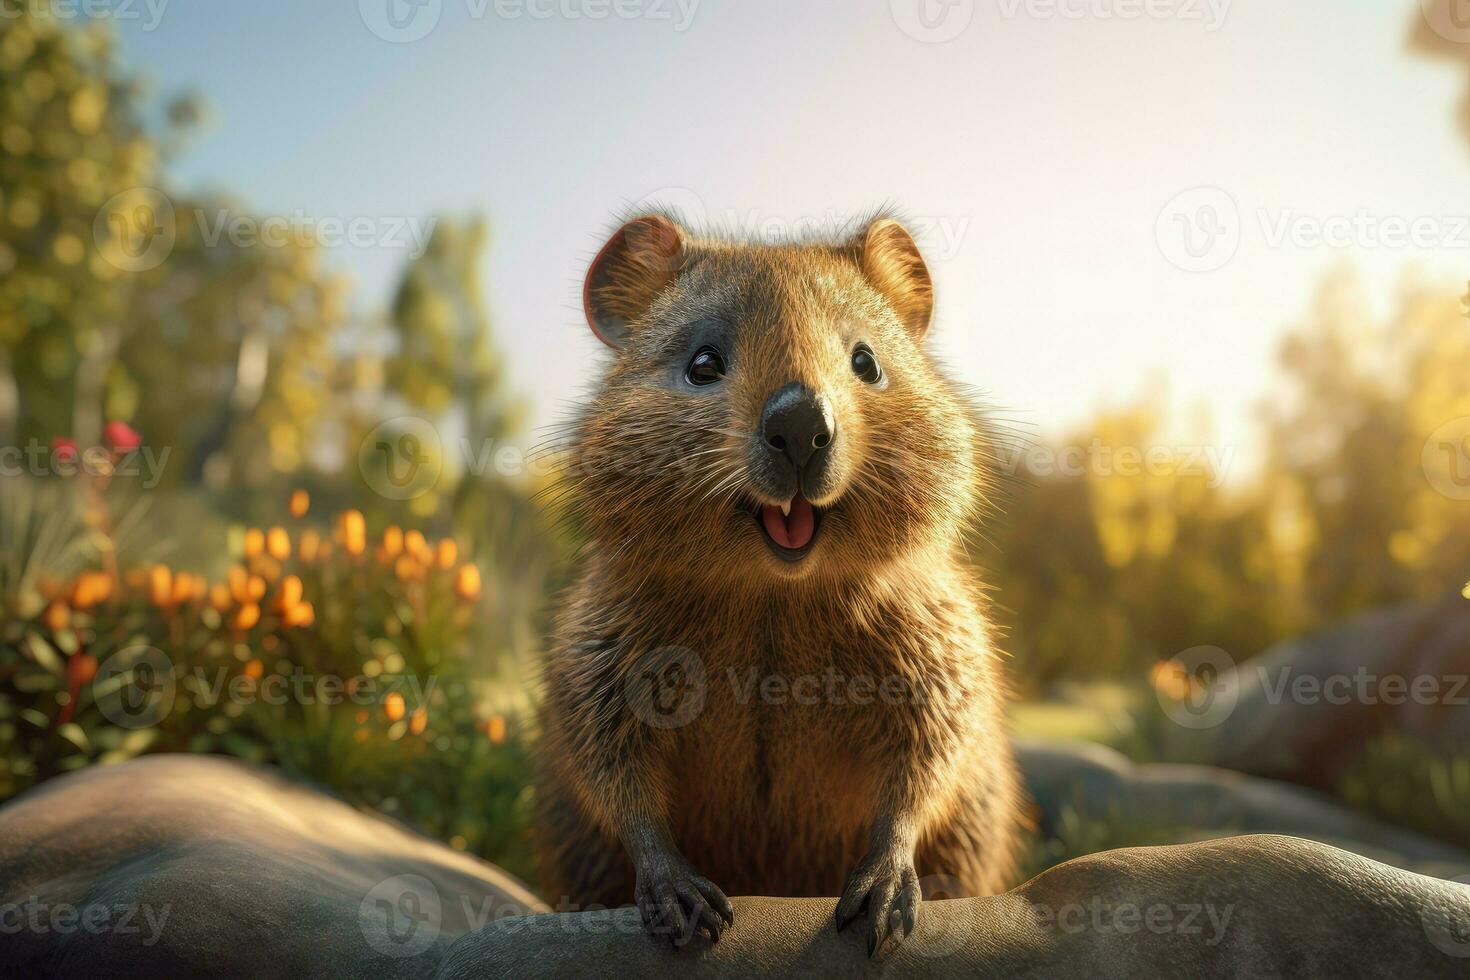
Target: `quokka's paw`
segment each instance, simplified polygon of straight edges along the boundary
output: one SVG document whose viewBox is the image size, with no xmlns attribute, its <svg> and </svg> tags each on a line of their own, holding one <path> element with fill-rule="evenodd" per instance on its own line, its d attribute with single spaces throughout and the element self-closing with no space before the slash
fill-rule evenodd
<svg viewBox="0 0 1470 980">
<path fill-rule="evenodd" d="M 680 855 L 659 855 L 646 860 L 638 867 L 635 900 L 649 935 L 666 940 L 676 948 L 684 946 L 700 931 L 712 942 L 717 942 L 725 928 L 733 924 L 733 910 L 724 893 L 709 880 L 697 874 Z"/>
<path fill-rule="evenodd" d="M 869 917 L 868 954 L 871 959 L 883 960 L 914 930 L 922 894 L 917 875 L 911 860 L 906 855 L 869 853 L 849 876 L 835 911 L 835 925 L 841 931 L 866 908 Z"/>
</svg>

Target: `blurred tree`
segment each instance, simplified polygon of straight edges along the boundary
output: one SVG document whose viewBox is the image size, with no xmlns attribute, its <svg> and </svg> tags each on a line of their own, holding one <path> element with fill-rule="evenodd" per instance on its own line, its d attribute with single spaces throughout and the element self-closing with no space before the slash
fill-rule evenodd
<svg viewBox="0 0 1470 980">
<path fill-rule="evenodd" d="M 250 216 L 226 202 L 189 201 L 162 191 L 161 164 L 202 115 L 198 103 L 183 98 L 168 105 L 164 130 L 156 136 L 143 124 L 144 91 L 118 65 L 109 33 L 102 27 L 75 28 L 12 0 L 0 0 L 7 7 L 0 21 L 0 276 L 0 436 L 13 444 L 71 434 L 83 447 L 99 442 L 105 419 L 129 419 L 153 449 L 170 451 L 166 481 L 209 479 L 216 486 L 259 483 L 301 467 L 313 427 L 322 418 L 336 374 L 331 338 L 344 319 L 344 283 L 320 270 L 312 243 L 296 235 L 280 243 L 236 239 L 224 230 Z"/>
</svg>

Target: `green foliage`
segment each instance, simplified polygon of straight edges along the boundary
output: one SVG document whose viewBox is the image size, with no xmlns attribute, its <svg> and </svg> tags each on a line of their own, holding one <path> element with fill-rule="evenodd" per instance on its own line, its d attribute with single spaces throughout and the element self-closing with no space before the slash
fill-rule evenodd
<svg viewBox="0 0 1470 980">
<path fill-rule="evenodd" d="M 1446 756 L 1407 736 L 1391 733 L 1373 740 L 1364 754 L 1339 776 L 1333 791 L 1346 802 L 1386 820 L 1461 845 L 1470 840 L 1470 755 Z"/>
</svg>

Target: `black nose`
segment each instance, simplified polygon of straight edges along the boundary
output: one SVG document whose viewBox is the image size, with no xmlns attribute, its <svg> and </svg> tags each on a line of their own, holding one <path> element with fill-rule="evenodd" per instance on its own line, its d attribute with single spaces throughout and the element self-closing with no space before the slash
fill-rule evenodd
<svg viewBox="0 0 1470 980">
<path fill-rule="evenodd" d="M 835 434 L 835 422 L 830 405 L 825 398 L 799 382 L 790 382 L 774 393 L 765 404 L 762 417 L 762 438 L 769 452 L 790 460 L 799 475 L 814 461 L 819 462 L 824 459 Z"/>
</svg>

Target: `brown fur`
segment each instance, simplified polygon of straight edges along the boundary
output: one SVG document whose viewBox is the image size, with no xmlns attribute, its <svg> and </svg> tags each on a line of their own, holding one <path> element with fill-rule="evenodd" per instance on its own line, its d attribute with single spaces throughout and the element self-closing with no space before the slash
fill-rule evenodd
<svg viewBox="0 0 1470 980">
<path fill-rule="evenodd" d="M 775 246 L 694 238 L 659 218 L 620 230 L 589 274 L 588 303 L 595 330 L 622 348 L 576 425 L 576 464 L 569 476 L 589 544 L 584 565 L 562 607 L 544 670 L 544 708 L 538 758 L 539 857 L 544 895 L 555 903 L 621 905 L 634 898 L 634 868 L 619 837 L 630 813 L 664 827 L 691 866 L 730 894 L 834 896 L 870 847 L 875 820 L 884 815 L 913 830 L 916 872 L 947 895 L 985 895 L 1006 888 L 1013 874 L 1019 795 L 1003 721 L 1003 685 L 980 590 L 961 551 L 961 534 L 985 502 L 986 426 L 921 347 L 933 302 L 929 277 L 908 234 L 882 218 L 849 243 Z M 751 444 L 767 396 L 792 379 L 824 392 L 834 406 L 840 441 L 814 551 L 796 565 L 775 558 L 750 514 L 755 503 L 777 503 L 761 491 L 761 460 Z M 703 667 L 703 708 L 677 728 L 648 725 L 645 673 L 669 647 L 682 650 L 685 692 Z M 717 316 L 733 327 L 728 377 L 711 392 L 681 389 L 689 324 Z M 886 699 L 859 681 L 827 688 L 761 697 L 762 678 L 822 678 L 829 672 L 891 684 Z M 851 348 L 859 338 L 870 343 L 887 377 L 883 388 L 866 385 L 850 369 Z"/>
</svg>

